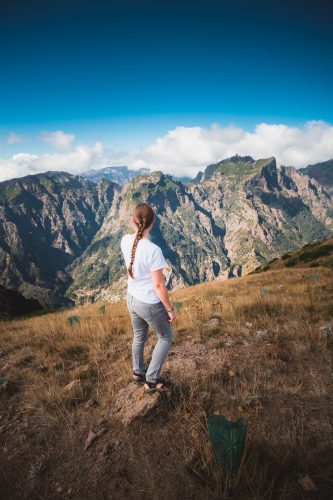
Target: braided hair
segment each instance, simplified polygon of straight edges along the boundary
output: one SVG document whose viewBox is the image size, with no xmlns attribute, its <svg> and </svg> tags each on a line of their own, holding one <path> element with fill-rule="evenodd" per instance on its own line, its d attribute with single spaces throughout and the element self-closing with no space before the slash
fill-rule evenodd
<svg viewBox="0 0 333 500">
<path fill-rule="evenodd" d="M 153 208 L 149 205 L 145 203 L 140 203 L 134 208 L 133 217 L 133 223 L 138 227 L 137 233 L 134 240 L 131 252 L 131 260 L 128 269 L 127 269 L 130 276 L 134 279 L 133 272 L 133 267 L 136 249 L 139 241 L 143 237 L 143 232 L 146 228 L 150 226 L 153 221 L 155 216 Z"/>
</svg>

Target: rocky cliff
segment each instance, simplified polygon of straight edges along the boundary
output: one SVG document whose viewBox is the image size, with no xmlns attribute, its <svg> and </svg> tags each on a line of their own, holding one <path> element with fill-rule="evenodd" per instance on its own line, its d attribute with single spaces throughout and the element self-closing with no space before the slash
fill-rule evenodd
<svg viewBox="0 0 333 500">
<path fill-rule="evenodd" d="M 326 190 L 330 191 L 331 194 L 333 194 L 333 159 L 323 162 L 312 165 L 309 165 L 306 167 L 299 169 L 300 173 L 307 175 L 311 178 L 316 180 L 325 187 Z"/>
<path fill-rule="evenodd" d="M 278 256 L 312 242 L 328 238 L 333 235 L 333 211 L 332 192 L 317 168 L 311 170 L 312 176 L 292 167 L 277 167 L 274 157 L 256 160 L 248 156 L 236 155 L 209 166 L 190 182 L 185 183 L 176 178 L 158 171 L 138 175 L 121 186 L 103 178 L 98 183 L 64 172 L 47 172 L 11 180 L 0 183 L 0 285 L 17 290 L 27 298 L 37 299 L 45 308 L 52 309 L 88 300 L 104 299 L 111 300 L 122 297 L 126 287 L 127 276 L 119 245 L 123 233 L 135 231 L 131 220 L 134 206 L 142 201 L 152 204 L 157 216 L 150 239 L 162 247 L 167 264 L 164 272 L 168 288 L 177 288 L 206 281 L 244 275 Z"/>
<path fill-rule="evenodd" d="M 121 236 L 126 232 L 134 232 L 131 220 L 134 204 L 144 201 L 152 205 L 156 212 L 156 221 L 150 238 L 162 247 L 167 263 L 165 270 L 166 283 L 170 289 L 214 279 L 222 279 L 245 274 L 275 257 L 313 241 L 328 238 L 333 234 L 333 214 L 332 197 L 322 184 L 292 167 L 277 168 L 275 158 L 255 160 L 248 156 L 242 157 L 237 155 L 208 167 L 190 183 L 185 184 L 159 171 L 141 175 L 124 185 L 114 198 L 112 205 L 101 226 L 85 250 L 67 269 L 74 280 L 66 293 L 74 300 L 112 299 L 121 297 L 125 290 L 127 277 L 119 246 Z"/>
<path fill-rule="evenodd" d="M 72 303 L 64 295 L 73 278 L 64 269 L 85 250 L 100 227 L 111 206 L 115 194 L 120 186 L 105 180 L 97 185 L 83 178 L 64 172 L 47 172 L 14 179 L 0 183 L 0 284 L 10 289 L 16 289 L 26 297 L 36 299 L 46 308 L 52 309 Z"/>
</svg>

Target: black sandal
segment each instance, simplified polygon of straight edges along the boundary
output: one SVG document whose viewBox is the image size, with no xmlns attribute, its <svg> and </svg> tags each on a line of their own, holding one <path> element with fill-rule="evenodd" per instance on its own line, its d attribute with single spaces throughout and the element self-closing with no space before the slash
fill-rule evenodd
<svg viewBox="0 0 333 500">
<path fill-rule="evenodd" d="M 164 379 L 162 378 L 158 378 L 155 383 L 145 380 L 145 384 L 149 385 L 148 386 L 148 388 L 144 387 L 144 391 L 147 393 L 158 391 L 162 391 L 170 389 L 170 383 Z M 158 387 L 156 386 L 160 384 L 162 384 L 162 387 Z"/>
<path fill-rule="evenodd" d="M 139 374 L 133 371 L 133 380 L 135 383 L 140 385 L 145 382 L 145 374 Z"/>
</svg>

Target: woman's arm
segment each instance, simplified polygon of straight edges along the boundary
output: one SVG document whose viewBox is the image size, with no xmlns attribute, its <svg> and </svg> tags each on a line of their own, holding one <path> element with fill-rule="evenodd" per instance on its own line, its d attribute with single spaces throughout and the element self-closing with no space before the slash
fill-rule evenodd
<svg viewBox="0 0 333 500">
<path fill-rule="evenodd" d="M 165 284 L 163 273 L 162 269 L 157 269 L 159 270 L 151 271 L 154 287 L 158 296 L 164 305 L 167 310 L 171 309 L 172 305 L 169 298 L 168 291 Z"/>
<path fill-rule="evenodd" d="M 167 310 L 174 308 L 169 298 L 168 291 L 165 284 L 162 268 L 157 270 L 151 272 L 152 277 L 154 286 L 157 294 L 163 304 Z M 176 317 L 174 310 L 170 311 L 172 312 L 168 312 L 169 317 L 172 322 Z"/>
</svg>

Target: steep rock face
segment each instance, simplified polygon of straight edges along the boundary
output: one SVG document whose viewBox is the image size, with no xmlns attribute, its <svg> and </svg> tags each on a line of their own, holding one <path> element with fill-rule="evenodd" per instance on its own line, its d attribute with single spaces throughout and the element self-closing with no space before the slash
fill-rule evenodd
<svg viewBox="0 0 333 500">
<path fill-rule="evenodd" d="M 48 172 L 0 183 L 0 284 L 19 291 L 26 297 L 36 298 L 44 307 L 52 309 L 71 303 L 97 299 L 114 300 L 122 297 L 126 288 L 127 274 L 120 250 L 120 240 L 125 232 L 134 232 L 132 217 L 134 205 L 143 201 L 153 206 L 157 217 L 150 238 L 162 247 L 167 264 L 164 273 L 168 288 L 175 288 L 215 279 L 224 279 L 245 274 L 275 257 L 314 241 L 329 238 L 333 233 L 333 216 L 332 195 L 324 185 L 293 167 L 277 167 L 274 157 L 256 160 L 248 156 L 235 155 L 209 167 L 187 184 L 159 171 L 138 175 L 121 187 L 103 178 L 98 184 L 64 172 Z"/>
<path fill-rule="evenodd" d="M 327 191 L 333 194 L 333 159 L 312 165 L 299 169 L 300 173 L 306 175 L 320 183 Z"/>
<path fill-rule="evenodd" d="M 15 179 L 0 183 L 0 284 L 10 289 L 16 289 L 26 297 L 37 299 L 44 307 L 52 309 L 69 303 L 64 297 L 64 293 L 72 279 L 65 271 L 66 266 L 82 253 L 95 235 L 111 205 L 114 194 L 118 186 L 108 181 L 101 182 L 98 186 L 78 176 L 74 176 L 65 172 L 47 172 Z"/>
<path fill-rule="evenodd" d="M 85 251 L 69 268 L 74 280 L 67 294 L 72 298 L 120 298 L 125 290 L 127 277 L 119 246 L 123 233 L 135 231 L 131 219 L 134 206 L 143 201 L 153 206 L 157 218 L 150 238 L 162 247 L 167 264 L 164 273 L 168 288 L 174 288 L 214 279 L 223 279 L 248 273 L 268 260 L 317 239 L 324 239 L 333 234 L 332 199 L 320 184 L 290 167 L 277 168 L 274 157 L 255 161 L 249 156 L 244 157 L 236 156 L 210 166 L 198 181 L 184 184 L 159 171 L 137 177 L 125 185 L 117 196 L 99 231 Z"/>
<path fill-rule="evenodd" d="M 315 240 L 329 237 L 333 232 L 332 207 L 332 199 L 318 183 L 301 174 L 294 168 L 290 167 L 277 169 L 275 159 L 271 158 L 258 172 L 244 183 L 238 183 L 238 199 L 242 208 L 239 222 L 234 213 L 228 216 L 228 234 L 232 232 L 235 236 L 232 241 L 227 237 L 226 245 L 241 264 L 244 272 L 249 272 L 255 261 L 261 264 L 281 254 Z M 239 233 L 238 228 L 244 231 L 243 235 Z M 249 241 L 252 247 L 252 253 L 248 245 Z"/>
<path fill-rule="evenodd" d="M 224 254 L 222 242 L 223 232 L 215 223 L 210 214 L 198 204 L 182 182 L 174 180 L 171 175 L 166 175 L 158 170 L 150 174 L 138 176 L 125 186 L 113 205 L 102 226 L 85 252 L 68 269 L 74 280 L 67 294 L 74 300 L 85 296 L 84 290 L 91 287 L 91 282 L 95 288 L 97 296 L 103 295 L 103 288 L 109 287 L 109 296 L 118 296 L 126 284 L 126 272 L 120 251 L 120 239 L 124 233 L 134 231 L 131 219 L 134 206 L 143 201 L 153 206 L 156 213 L 156 219 L 151 239 L 162 247 L 167 263 L 165 271 L 167 286 L 172 289 L 180 286 L 194 284 L 207 279 L 213 279 L 228 268 L 228 260 Z"/>
<path fill-rule="evenodd" d="M 275 159 L 271 158 L 255 161 L 250 156 L 242 157 L 237 155 L 218 164 L 214 170 L 211 165 L 212 175 L 204 176 L 198 185 L 192 184 L 189 188 L 195 198 L 212 216 L 215 222 L 225 233 L 223 244 L 230 263 L 229 276 L 246 274 L 260 263 L 265 261 L 267 253 L 272 254 L 271 240 L 265 227 L 264 220 L 259 211 L 255 200 L 251 199 L 253 186 L 257 185 L 259 193 L 277 184 Z"/>
</svg>

